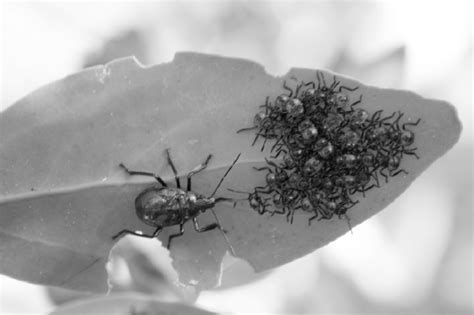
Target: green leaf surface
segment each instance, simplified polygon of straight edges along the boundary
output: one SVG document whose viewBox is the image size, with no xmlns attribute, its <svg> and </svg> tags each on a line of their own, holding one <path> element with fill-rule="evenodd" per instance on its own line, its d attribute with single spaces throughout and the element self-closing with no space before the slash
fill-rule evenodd
<svg viewBox="0 0 474 315">
<path fill-rule="evenodd" d="M 254 115 L 267 96 L 273 99 L 282 92 L 283 79 L 293 83 L 292 76 L 304 81 L 315 80 L 315 69 L 292 69 L 283 77 L 271 76 L 258 64 L 244 60 L 191 53 L 178 53 L 172 62 L 143 68 L 134 58 L 116 60 L 106 65 L 87 69 L 50 84 L 30 94 L 0 114 L 0 273 L 31 282 L 87 291 L 103 292 L 107 290 L 107 275 L 105 267 L 110 249 L 114 244 L 111 237 L 123 229 L 138 230 L 150 234 L 154 229 L 141 222 L 135 215 L 134 200 L 140 191 L 154 183 L 145 177 L 130 177 L 117 165 L 122 161 L 129 169 L 155 172 L 174 186 L 173 174 L 166 162 L 164 151 L 169 148 L 180 175 L 185 175 L 212 153 L 213 157 L 207 170 L 193 177 L 193 191 L 208 196 L 238 153 L 242 153 L 240 160 L 225 180 L 217 196 L 243 198 L 226 190 L 230 188 L 249 191 L 265 182 L 264 176 L 251 168 L 262 165 L 269 151 L 260 152 L 261 142 L 252 148 L 253 132 L 235 134 L 239 128 L 252 126 Z M 415 131 L 419 160 L 409 156 L 400 165 L 410 173 L 392 178 L 388 184 L 368 192 L 348 213 L 353 227 L 383 209 L 405 190 L 413 180 L 435 160 L 451 148 L 459 137 L 461 127 L 454 108 L 446 102 L 422 98 L 414 93 L 366 86 L 359 82 L 337 75 L 343 86 L 359 86 L 353 97 L 363 96 L 361 107 L 372 113 L 380 109 L 389 113 L 400 110 L 405 113 L 404 120 L 423 119 Z M 306 214 L 297 214 L 292 225 L 288 224 L 284 216 L 257 215 L 243 200 L 234 208 L 231 203 L 219 203 L 215 210 L 238 257 L 245 259 L 258 271 L 280 266 L 331 242 L 348 231 L 347 221 L 336 219 L 319 221 L 308 227 Z M 202 289 L 214 287 L 219 281 L 222 259 L 228 247 L 219 229 L 203 233 L 195 233 L 192 222 L 185 224 L 185 234 L 172 243 L 171 258 L 182 283 Z M 178 227 L 169 227 L 158 238 L 166 244 L 169 234 L 177 233 Z M 215 221 L 210 212 L 198 216 L 201 225 Z M 326 78 L 332 78 L 332 74 L 324 71 Z"/>
</svg>

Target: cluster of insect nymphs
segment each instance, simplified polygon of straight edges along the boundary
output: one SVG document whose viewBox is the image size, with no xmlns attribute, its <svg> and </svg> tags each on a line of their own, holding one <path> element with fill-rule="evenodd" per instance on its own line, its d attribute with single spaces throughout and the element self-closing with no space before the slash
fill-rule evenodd
<svg viewBox="0 0 474 315">
<path fill-rule="evenodd" d="M 389 178 L 407 172 L 399 166 L 405 154 L 419 158 L 414 147 L 414 133 L 411 129 L 421 121 L 401 123 L 404 113 L 398 111 L 384 117 L 382 109 L 372 114 L 361 108 L 362 95 L 357 96 L 358 87 L 343 86 L 334 75 L 333 83 L 328 86 L 323 75 L 317 71 L 316 82 L 298 82 L 294 90 L 284 83 L 283 87 L 287 92 L 280 95 L 272 102 L 267 98 L 260 112 L 255 115 L 254 127 L 241 129 L 238 133 L 249 130 L 256 130 L 256 135 L 252 145 L 260 138 L 264 139 L 261 149 L 263 151 L 268 140 L 272 140 L 270 159 L 266 159 L 266 165 L 255 170 L 266 172 L 266 186 L 256 187 L 253 192 L 231 191 L 247 193 L 250 206 L 260 214 L 269 213 L 285 214 L 289 222 L 293 222 L 294 212 L 300 209 L 311 214 L 309 225 L 313 219 L 331 219 L 334 215 L 348 219 L 346 212 L 358 202 L 353 195 L 357 193 L 363 194 L 374 187 L 380 187 L 382 177 L 386 183 Z"/>
</svg>

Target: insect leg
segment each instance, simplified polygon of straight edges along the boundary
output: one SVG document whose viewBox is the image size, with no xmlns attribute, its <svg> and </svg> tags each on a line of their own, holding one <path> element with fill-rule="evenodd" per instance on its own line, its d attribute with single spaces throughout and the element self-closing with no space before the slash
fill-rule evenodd
<svg viewBox="0 0 474 315">
<path fill-rule="evenodd" d="M 358 104 L 362 102 L 362 94 L 361 94 L 358 100 L 354 102 L 354 103 L 350 105 L 351 110 L 353 110 L 353 107 Z"/>
<path fill-rule="evenodd" d="M 222 230 L 225 234 L 225 232 L 218 223 L 212 223 L 203 227 L 200 227 L 196 217 L 194 217 L 193 220 L 195 230 L 200 233 L 212 230 L 218 228 Z"/>
<path fill-rule="evenodd" d="M 337 81 L 337 79 L 336 75 L 334 75 L 333 80 L 333 82 L 329 88 L 331 91 L 335 91 L 334 90 L 340 83 L 340 81 Z"/>
<path fill-rule="evenodd" d="M 403 151 L 403 153 L 409 155 L 413 155 L 418 159 L 420 159 L 418 155 L 413 151 L 417 149 L 418 148 L 414 148 L 410 150 L 407 150 Z"/>
<path fill-rule="evenodd" d="M 177 187 L 177 188 L 181 188 L 180 181 L 177 172 L 177 170 L 172 161 L 170 154 L 170 150 L 168 149 L 166 149 L 167 159 L 169 165 L 171 166 L 173 173 L 174 174 Z"/>
<path fill-rule="evenodd" d="M 288 97 L 292 97 L 293 96 L 293 92 L 291 88 L 289 88 L 286 84 L 286 79 L 283 83 L 283 88 L 288 91 L 289 91 L 289 93 Z"/>
<path fill-rule="evenodd" d="M 407 125 L 412 126 L 416 126 L 420 123 L 421 119 L 419 119 L 414 123 L 409 122 L 402 125 L 403 130 L 407 130 L 406 127 Z"/>
<path fill-rule="evenodd" d="M 141 237 L 150 238 L 155 238 L 159 235 L 162 230 L 162 227 L 158 227 L 153 233 L 154 234 L 149 235 L 138 233 L 138 232 L 125 229 L 121 231 L 112 237 L 113 241 L 114 240 L 121 237 L 126 235 L 129 234 Z"/>
<path fill-rule="evenodd" d="M 388 178 L 387 174 L 383 173 L 383 172 L 382 168 L 379 172 L 385 179 L 385 182 L 388 183 Z"/>
<path fill-rule="evenodd" d="M 344 89 L 350 91 L 356 91 L 359 87 L 350 88 L 346 86 L 340 86 L 339 88 L 339 92 L 343 91 L 341 90 Z"/>
<path fill-rule="evenodd" d="M 220 224 L 216 222 L 205 226 L 204 227 L 200 227 L 196 217 L 194 217 L 193 220 L 195 230 L 200 233 L 212 230 L 217 228 L 222 232 L 225 239 L 229 247 L 232 254 L 232 255 L 236 256 L 236 255 L 235 251 L 226 235 L 227 232 L 223 229 L 222 228 Z M 217 218 L 214 213 L 213 213 L 216 218 L 217 220 Z"/>
<path fill-rule="evenodd" d="M 396 171 L 398 172 L 390 173 L 390 176 L 394 177 L 395 176 L 396 176 L 401 173 L 403 173 L 407 175 L 408 175 L 408 172 L 406 170 L 402 169 L 400 170 Z"/>
<path fill-rule="evenodd" d="M 244 128 L 238 130 L 236 133 L 239 133 L 245 131 L 253 130 L 259 128 L 256 126 L 252 127 Z"/>
<path fill-rule="evenodd" d="M 153 173 L 137 171 L 131 171 L 122 163 L 120 163 L 119 166 L 120 167 L 124 169 L 129 175 L 138 175 L 154 177 L 162 186 L 167 187 L 167 184 L 157 175 Z"/>
<path fill-rule="evenodd" d="M 317 210 L 316 212 L 315 210 L 315 215 L 314 215 L 308 219 L 308 226 L 310 226 L 312 222 L 312 220 L 316 219 L 318 216 Z"/>
<path fill-rule="evenodd" d="M 190 172 L 188 173 L 187 178 L 187 190 L 190 191 L 191 191 L 191 177 L 200 172 L 206 168 L 209 162 L 212 157 L 212 154 L 209 154 L 205 161 Z"/>
<path fill-rule="evenodd" d="M 180 230 L 179 232 L 175 234 L 169 235 L 167 248 L 170 249 L 171 243 L 174 238 L 181 236 L 184 234 L 184 224 L 180 224 Z"/>
</svg>

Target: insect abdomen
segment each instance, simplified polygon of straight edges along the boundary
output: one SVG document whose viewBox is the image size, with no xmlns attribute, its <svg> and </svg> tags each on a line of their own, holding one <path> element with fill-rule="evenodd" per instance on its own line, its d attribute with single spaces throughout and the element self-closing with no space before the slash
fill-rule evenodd
<svg viewBox="0 0 474 315">
<path fill-rule="evenodd" d="M 181 193 L 185 193 L 178 189 L 150 187 L 138 195 L 135 201 L 136 214 L 146 224 L 157 227 L 162 227 L 175 225 L 182 222 L 186 214 L 179 201 Z"/>
</svg>

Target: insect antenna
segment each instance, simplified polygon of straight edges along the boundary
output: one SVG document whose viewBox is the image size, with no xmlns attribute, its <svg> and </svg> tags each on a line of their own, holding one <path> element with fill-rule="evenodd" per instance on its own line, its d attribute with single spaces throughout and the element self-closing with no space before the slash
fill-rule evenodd
<svg viewBox="0 0 474 315">
<path fill-rule="evenodd" d="M 214 210 L 212 208 L 210 209 L 217 223 L 221 228 L 219 229 L 222 233 L 230 249 L 233 256 L 237 256 L 235 251 L 228 238 L 225 231 L 223 229 L 222 231 L 222 226 Z M 209 198 L 212 198 L 215 194 L 219 188 L 225 178 L 236 163 L 240 157 L 241 153 L 239 153 L 236 158 L 220 180 L 216 187 L 214 191 Z M 216 201 L 223 201 L 226 199 L 231 199 L 222 197 L 221 198 L 217 198 Z"/>
<path fill-rule="evenodd" d="M 215 194 L 219 188 L 222 183 L 224 179 L 225 178 L 236 163 L 240 157 L 241 155 L 241 153 L 239 153 L 236 158 L 220 180 L 214 191 L 209 198 L 212 198 Z"/>
</svg>

